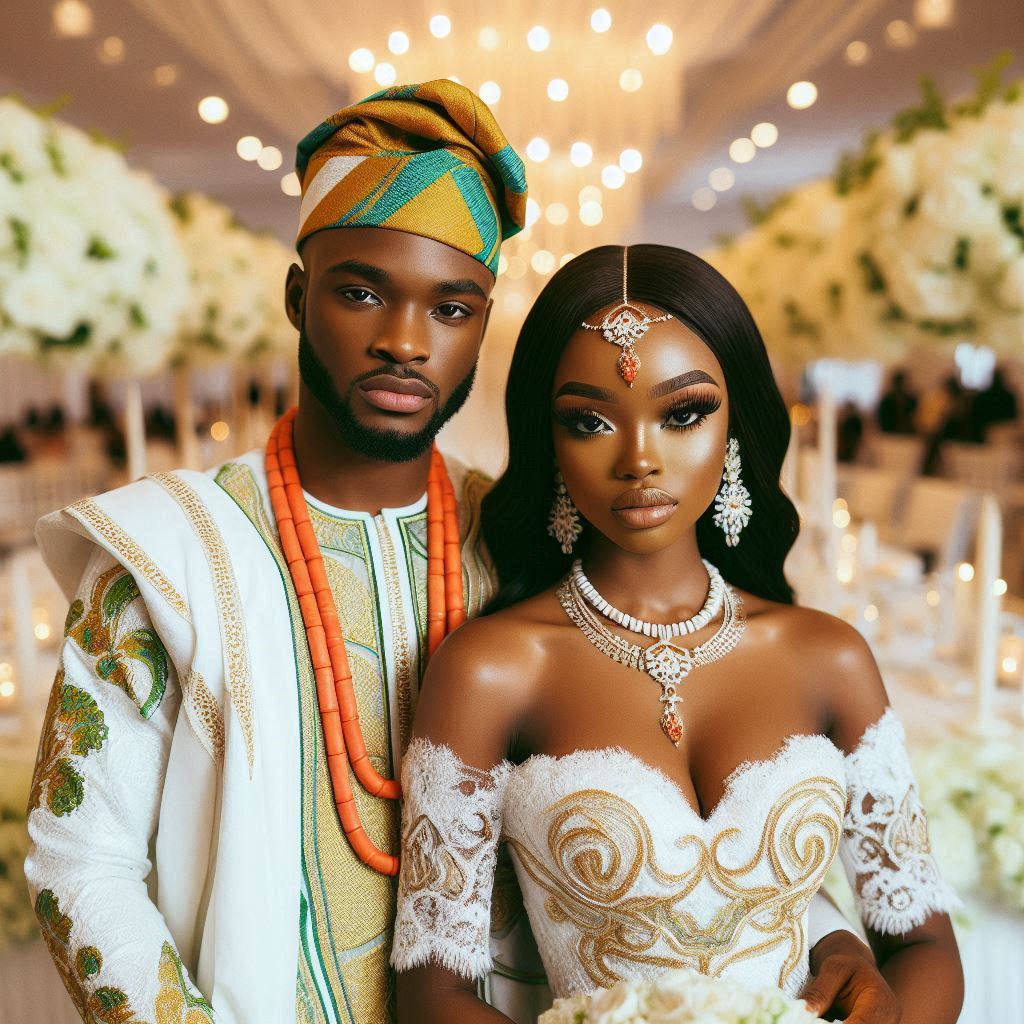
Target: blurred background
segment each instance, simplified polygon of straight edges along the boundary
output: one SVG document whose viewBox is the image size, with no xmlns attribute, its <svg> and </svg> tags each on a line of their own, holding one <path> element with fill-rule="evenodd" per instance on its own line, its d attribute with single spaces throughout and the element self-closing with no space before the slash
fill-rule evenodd
<svg viewBox="0 0 1024 1024">
<path fill-rule="evenodd" d="M 297 224 L 299 183 L 292 169 L 296 142 L 330 113 L 384 86 L 450 76 L 480 93 L 525 161 L 531 190 L 527 229 L 504 246 L 477 386 L 466 408 L 445 431 L 442 447 L 495 474 L 505 459 L 503 382 L 519 325 L 545 280 L 573 255 L 603 243 L 660 242 L 699 252 L 722 271 L 746 299 L 762 332 L 795 428 L 782 480 L 799 507 L 804 528 L 786 569 L 802 600 L 851 620 L 871 643 L 911 735 L 942 866 L 970 900 L 958 927 L 969 971 L 965 1021 L 1024 1020 L 1024 773 L 1020 756 L 1024 707 L 1024 18 L 1019 0 L 673 0 L 505 4 L 489 9 L 461 0 L 380 4 L 318 0 L 12 0 L 0 11 L 0 992 L 0 1021 L 63 1020 L 70 1011 L 40 944 L 20 873 L 26 788 L 66 607 L 31 541 L 35 518 L 84 496 L 171 467 L 207 468 L 264 442 L 275 417 L 295 401 L 295 333 L 283 315 L 283 284 Z"/>
</svg>

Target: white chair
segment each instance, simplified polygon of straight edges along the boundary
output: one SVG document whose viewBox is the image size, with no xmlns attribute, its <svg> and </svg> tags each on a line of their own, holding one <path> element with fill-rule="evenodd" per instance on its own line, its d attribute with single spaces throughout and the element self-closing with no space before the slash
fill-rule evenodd
<svg viewBox="0 0 1024 1024">
<path fill-rule="evenodd" d="M 879 538 L 886 543 L 896 543 L 898 539 L 896 527 L 898 514 L 903 505 L 911 480 L 903 474 L 890 470 L 855 464 L 840 464 L 837 473 L 837 488 L 839 496 L 846 500 L 850 514 L 856 520 L 875 522 L 879 532 Z"/>
<path fill-rule="evenodd" d="M 950 568 L 968 557 L 971 550 L 980 501 L 980 492 L 946 480 L 923 477 L 913 481 L 897 517 L 897 528 L 900 545 L 928 555 L 932 561 L 931 568 L 938 571 Z"/>
<path fill-rule="evenodd" d="M 991 491 L 1001 498 L 1005 490 L 1020 478 L 1024 462 L 1024 447 L 1011 443 L 989 443 L 982 445 L 947 441 L 941 448 L 942 476 L 980 490 Z"/>
<path fill-rule="evenodd" d="M 901 474 L 906 478 L 916 477 L 921 470 L 925 452 L 926 442 L 922 437 L 876 433 L 871 438 L 867 447 L 868 457 L 871 464 L 878 468 L 892 471 Z"/>
</svg>

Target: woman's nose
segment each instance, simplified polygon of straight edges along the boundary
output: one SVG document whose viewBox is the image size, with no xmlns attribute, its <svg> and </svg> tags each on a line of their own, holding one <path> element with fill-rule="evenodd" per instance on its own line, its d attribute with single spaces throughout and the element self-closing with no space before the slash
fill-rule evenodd
<svg viewBox="0 0 1024 1024">
<path fill-rule="evenodd" d="M 633 431 L 626 434 L 615 469 L 617 478 L 628 480 L 644 480 L 652 476 L 660 475 L 662 469 L 660 457 L 647 429 L 640 425 Z"/>
</svg>

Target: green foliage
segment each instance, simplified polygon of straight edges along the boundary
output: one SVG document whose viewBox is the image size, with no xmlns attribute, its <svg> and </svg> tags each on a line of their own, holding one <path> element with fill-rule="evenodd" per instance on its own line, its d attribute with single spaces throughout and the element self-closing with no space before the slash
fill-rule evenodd
<svg viewBox="0 0 1024 1024">
<path fill-rule="evenodd" d="M 9 217 L 8 222 L 12 232 L 15 250 L 18 255 L 19 266 L 24 266 L 28 260 L 30 240 L 30 229 L 27 223 L 15 217 Z"/>
<path fill-rule="evenodd" d="M 881 159 L 878 149 L 880 134 L 876 129 L 865 133 L 859 152 L 844 152 L 840 155 L 834 174 L 834 183 L 837 194 L 846 196 L 855 188 L 866 183 L 877 168 Z"/>
<path fill-rule="evenodd" d="M 959 270 L 965 270 L 969 267 L 970 239 L 962 237 L 957 240 L 954 249 L 952 263 L 955 268 Z"/>
<path fill-rule="evenodd" d="M 899 112 L 891 119 L 896 142 L 905 143 L 909 141 L 919 132 L 927 129 L 948 130 L 949 122 L 947 118 L 946 101 L 930 76 L 921 76 L 919 83 L 922 98 L 920 105 L 909 107 Z"/>
<path fill-rule="evenodd" d="M 7 173 L 14 183 L 18 184 L 24 181 L 24 174 L 16 164 L 12 155 L 7 152 L 0 154 L 0 169 Z"/>
<path fill-rule="evenodd" d="M 886 282 L 876 262 L 868 251 L 863 251 L 858 256 L 858 262 L 862 268 L 864 275 L 864 286 L 870 292 L 884 292 L 886 288 Z"/>
<path fill-rule="evenodd" d="M 178 218 L 182 223 L 186 223 L 190 221 L 191 217 L 191 212 L 188 204 L 187 195 L 180 194 L 173 197 L 169 202 L 169 208 Z"/>
<path fill-rule="evenodd" d="M 148 325 L 148 319 L 138 303 L 133 302 L 129 308 L 129 318 L 133 326 L 145 329 Z"/>
<path fill-rule="evenodd" d="M 53 135 L 48 135 L 44 144 L 44 149 L 49 160 L 54 173 L 62 177 L 67 176 L 67 167 L 63 152 L 60 148 L 58 141 Z"/>
<path fill-rule="evenodd" d="M 753 197 L 748 195 L 741 198 L 741 205 L 749 224 L 755 226 L 765 223 L 770 219 L 791 200 L 791 193 L 782 193 L 767 204 L 762 205 Z"/>
<path fill-rule="evenodd" d="M 979 117 L 990 103 L 1002 95 L 1005 99 L 1009 90 L 1004 91 L 1003 76 L 1006 70 L 1013 63 L 1013 53 L 1007 49 L 999 53 L 989 64 L 973 69 L 977 84 L 975 94 L 952 107 L 954 113 L 959 116 Z M 1019 84 L 1015 82 L 1011 89 Z"/>
<path fill-rule="evenodd" d="M 116 251 L 103 239 L 95 235 L 90 241 L 86 254 L 87 258 L 95 259 L 100 261 L 112 259 L 116 257 Z"/>
<path fill-rule="evenodd" d="M 72 333 L 63 338 L 56 338 L 49 336 L 45 336 L 41 339 L 40 344 L 44 351 L 54 348 L 79 348 L 86 345 L 91 335 L 92 325 L 84 322 L 78 325 Z"/>
</svg>

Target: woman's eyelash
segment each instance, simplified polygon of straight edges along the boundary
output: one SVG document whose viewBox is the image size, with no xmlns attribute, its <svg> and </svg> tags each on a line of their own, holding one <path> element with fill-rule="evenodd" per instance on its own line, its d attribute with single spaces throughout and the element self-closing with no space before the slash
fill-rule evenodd
<svg viewBox="0 0 1024 1024">
<path fill-rule="evenodd" d="M 600 427 L 606 424 L 604 418 L 591 409 L 583 407 L 556 410 L 555 418 L 561 425 L 573 432 L 576 436 L 585 437 L 597 436 L 601 432 Z M 591 425 L 596 426 L 597 430 L 583 430 L 578 428 L 587 420 L 594 421 Z"/>
<path fill-rule="evenodd" d="M 698 394 L 690 397 L 670 408 L 666 413 L 664 425 L 666 429 L 681 430 L 693 429 L 701 425 L 707 417 L 717 411 L 721 406 L 721 398 L 715 395 L 702 395 Z M 697 418 L 688 423 L 675 423 L 669 422 L 674 418 L 681 419 L 694 414 Z"/>
</svg>

